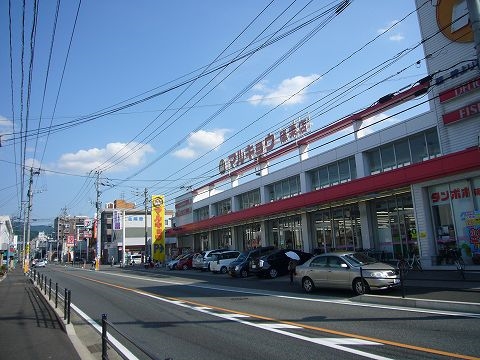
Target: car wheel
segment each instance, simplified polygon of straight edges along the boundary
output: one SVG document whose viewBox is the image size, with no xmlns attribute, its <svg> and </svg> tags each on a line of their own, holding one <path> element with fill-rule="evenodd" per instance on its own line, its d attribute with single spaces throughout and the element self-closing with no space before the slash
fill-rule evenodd
<svg viewBox="0 0 480 360">
<path fill-rule="evenodd" d="M 302 286 L 305 292 L 310 293 L 315 289 L 315 287 L 313 282 L 309 277 L 305 277 L 302 281 Z"/>
<path fill-rule="evenodd" d="M 240 274 L 242 278 L 246 278 L 248 275 L 248 271 L 246 269 L 242 269 L 240 273 Z"/>
<path fill-rule="evenodd" d="M 184 264 L 186 265 L 183 265 L 182 269 L 185 270 L 189 269 L 188 268 L 188 265 Z"/>
<path fill-rule="evenodd" d="M 220 273 L 225 274 L 227 273 L 227 269 L 225 266 L 221 267 L 220 272 Z"/>
<path fill-rule="evenodd" d="M 272 278 L 272 279 L 277 277 L 278 276 L 278 272 L 275 268 L 271 268 L 268 273 L 270 278 Z"/>
<path fill-rule="evenodd" d="M 368 284 L 364 279 L 363 282 L 363 286 L 362 284 L 362 280 L 359 278 L 358 278 L 354 280 L 352 286 L 353 290 L 356 295 L 362 295 L 368 293 L 370 289 Z"/>
</svg>

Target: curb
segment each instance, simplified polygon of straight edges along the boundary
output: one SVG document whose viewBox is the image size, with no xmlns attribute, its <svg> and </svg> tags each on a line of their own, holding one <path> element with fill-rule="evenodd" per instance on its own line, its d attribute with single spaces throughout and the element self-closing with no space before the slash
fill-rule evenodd
<svg viewBox="0 0 480 360">
<path fill-rule="evenodd" d="M 363 303 L 378 304 L 383 305 L 424 309 L 446 311 L 480 314 L 480 303 L 461 302 L 457 302 L 441 300 L 417 299 L 415 298 L 402 298 L 390 296 L 382 296 L 366 294 L 367 295 L 361 295 L 351 300 L 353 301 Z"/>
</svg>

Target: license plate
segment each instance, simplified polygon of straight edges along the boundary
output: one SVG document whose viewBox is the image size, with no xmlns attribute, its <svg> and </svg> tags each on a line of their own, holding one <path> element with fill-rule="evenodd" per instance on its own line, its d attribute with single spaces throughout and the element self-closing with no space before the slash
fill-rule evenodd
<svg viewBox="0 0 480 360">
<path fill-rule="evenodd" d="M 254 264 L 252 264 L 252 269 L 255 269 L 256 267 L 256 265 Z"/>
</svg>

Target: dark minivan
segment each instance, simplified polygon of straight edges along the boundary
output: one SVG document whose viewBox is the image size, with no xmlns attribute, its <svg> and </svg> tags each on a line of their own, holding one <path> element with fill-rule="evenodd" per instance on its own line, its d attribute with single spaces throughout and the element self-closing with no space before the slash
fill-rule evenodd
<svg viewBox="0 0 480 360">
<path fill-rule="evenodd" d="M 286 254 L 288 252 L 293 252 L 297 254 L 299 258 L 296 264 L 300 265 L 304 263 L 314 255 L 299 250 L 279 249 L 263 256 L 250 263 L 250 272 L 258 277 L 264 277 L 275 278 L 280 275 L 288 274 L 288 266 L 290 259 Z"/>
<path fill-rule="evenodd" d="M 276 249 L 272 246 L 268 246 L 266 247 L 261 247 L 245 251 L 240 254 L 234 261 L 229 264 L 228 268 L 228 272 L 231 276 L 236 277 L 247 277 L 249 274 L 250 262 Z"/>
</svg>

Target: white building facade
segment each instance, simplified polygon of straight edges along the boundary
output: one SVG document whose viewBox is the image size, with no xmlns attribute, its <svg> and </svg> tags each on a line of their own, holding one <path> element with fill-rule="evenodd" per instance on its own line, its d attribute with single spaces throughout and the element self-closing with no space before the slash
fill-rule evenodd
<svg viewBox="0 0 480 360">
<path fill-rule="evenodd" d="M 452 2 L 432 3 L 418 0 L 417 5 L 428 75 L 406 90 L 386 96 L 367 109 L 293 141 L 258 157 L 256 163 L 246 162 L 234 169 L 225 169 L 225 163 L 219 165 L 220 174 L 217 179 L 176 199 L 174 225 L 167 233 L 168 237 L 177 236 L 179 247 L 200 250 L 222 247 L 243 250 L 259 246 L 273 245 L 279 248 L 292 248 L 312 252 L 371 249 L 381 260 L 392 260 L 418 253 L 425 267 L 437 268 L 449 264 L 448 249 L 460 250 L 468 265 L 480 258 L 480 73 L 470 24 L 466 20 L 468 14 Z M 317 155 L 309 156 L 309 148 L 326 136 L 344 129 L 358 130 L 365 119 L 411 100 L 427 98 L 431 110 Z M 274 172 L 269 172 L 269 161 L 287 153 L 298 152 L 298 162 Z M 240 184 L 241 175 L 254 169 L 258 177 Z M 218 192 L 218 185 L 227 181 L 231 183 L 230 189 Z M 301 132 L 300 122 L 294 131 Z M 269 145 L 266 138 L 262 145 Z"/>
</svg>

